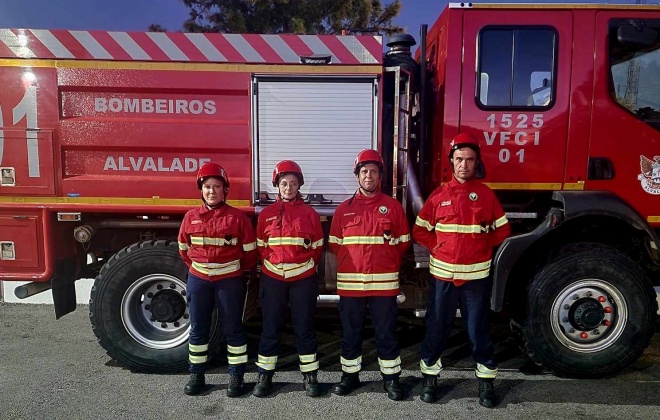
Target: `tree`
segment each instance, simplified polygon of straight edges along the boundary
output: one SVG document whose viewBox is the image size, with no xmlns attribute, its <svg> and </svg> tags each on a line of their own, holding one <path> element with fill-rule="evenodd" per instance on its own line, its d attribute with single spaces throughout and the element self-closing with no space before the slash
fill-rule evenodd
<svg viewBox="0 0 660 420">
<path fill-rule="evenodd" d="M 285 33 L 314 34 L 328 34 L 339 33 L 343 30 L 383 32 L 390 34 L 403 31 L 401 27 L 395 25 L 391 22 L 399 13 L 401 6 L 400 0 L 393 0 L 388 4 L 384 4 L 379 0 L 181 0 L 190 10 L 190 18 L 182 25 L 186 32 L 256 33 L 268 34 Z M 151 25 L 155 28 L 162 29 L 159 25 Z"/>
</svg>

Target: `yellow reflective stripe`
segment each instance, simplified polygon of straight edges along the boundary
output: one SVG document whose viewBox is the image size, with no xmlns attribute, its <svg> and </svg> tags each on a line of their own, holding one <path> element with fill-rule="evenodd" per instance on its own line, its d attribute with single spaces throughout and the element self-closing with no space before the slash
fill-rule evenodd
<svg viewBox="0 0 660 420">
<path fill-rule="evenodd" d="M 306 355 L 299 355 L 300 363 L 310 363 L 316 361 L 316 354 L 310 354 Z"/>
<path fill-rule="evenodd" d="M 435 276 L 448 279 L 461 280 L 477 280 L 482 279 L 488 277 L 489 273 L 489 269 L 481 271 L 470 273 L 459 273 L 443 270 L 434 266 L 430 266 L 430 273 Z"/>
<path fill-rule="evenodd" d="M 207 344 L 198 345 L 192 344 L 189 343 L 189 351 L 191 352 L 198 353 L 208 351 L 209 347 L 209 345 Z"/>
<path fill-rule="evenodd" d="M 346 283 L 337 281 L 337 287 L 339 290 L 356 291 L 375 291 L 392 290 L 396 290 L 400 287 L 398 281 L 393 282 L 371 283 Z"/>
<path fill-rule="evenodd" d="M 490 259 L 484 262 L 467 265 L 457 264 L 453 264 L 442 261 L 431 256 L 430 261 L 431 265 L 450 271 L 457 272 L 472 272 L 489 269 L 491 265 L 491 261 Z"/>
<path fill-rule="evenodd" d="M 495 221 L 494 224 L 495 228 L 498 228 L 508 223 L 508 220 L 505 215 Z"/>
<path fill-rule="evenodd" d="M 257 366 L 263 368 L 261 369 L 269 370 L 273 370 L 275 369 L 278 358 L 278 356 L 266 356 L 258 355 L 258 359 L 256 363 Z"/>
<path fill-rule="evenodd" d="M 228 364 L 242 364 L 247 363 L 248 359 L 247 353 L 243 355 L 239 356 L 227 356 Z"/>
<path fill-rule="evenodd" d="M 256 246 L 256 242 L 250 242 L 252 243 L 243 244 L 243 250 L 244 252 L 248 252 L 256 249 L 257 245 Z"/>
<path fill-rule="evenodd" d="M 213 276 L 225 274 L 240 270 L 240 260 L 236 260 L 226 263 L 222 264 L 210 263 L 200 263 L 193 261 L 192 264 L 192 268 L 201 273 L 211 276 Z"/>
<path fill-rule="evenodd" d="M 497 368 L 493 369 L 490 369 L 484 365 L 477 362 L 477 366 L 475 370 L 475 374 L 477 378 L 490 379 L 494 379 L 496 376 L 498 372 Z"/>
<path fill-rule="evenodd" d="M 292 237 L 270 237 L 267 242 L 268 246 L 281 246 L 290 245 L 305 246 L 304 238 Z"/>
<path fill-rule="evenodd" d="M 206 363 L 208 359 L 208 356 L 206 355 L 199 356 L 190 354 L 192 355 L 189 355 L 189 362 L 192 364 L 199 364 Z"/>
<path fill-rule="evenodd" d="M 300 367 L 300 371 L 304 373 L 304 372 L 308 372 L 318 370 L 320 366 L 318 361 L 313 362 L 308 364 L 301 364 Z"/>
<path fill-rule="evenodd" d="M 355 359 L 346 359 L 342 356 L 340 360 L 342 367 L 342 371 L 349 373 L 355 373 L 360 371 L 361 369 L 362 357 L 360 356 Z"/>
<path fill-rule="evenodd" d="M 438 361 L 432 366 L 427 366 L 425 362 L 422 360 L 420 360 L 420 369 L 423 374 L 432 375 L 438 375 L 443 369 L 443 367 L 440 359 L 438 359 Z"/>
<path fill-rule="evenodd" d="M 343 238 L 342 245 L 367 245 L 376 244 L 376 245 L 385 243 L 383 236 L 348 236 Z"/>
<path fill-rule="evenodd" d="M 417 225 L 421 227 L 425 228 L 429 231 L 432 231 L 434 228 L 434 226 L 432 225 L 427 221 L 418 216 L 417 217 L 415 223 Z"/>
<path fill-rule="evenodd" d="M 323 246 L 324 241 L 325 240 L 321 239 L 320 240 L 313 242 L 311 246 L 314 250 L 315 249 Z"/>
<path fill-rule="evenodd" d="M 482 227 L 479 225 L 470 225 L 448 224 L 444 224 L 438 223 L 435 227 L 436 231 L 447 233 L 482 233 Z"/>
<path fill-rule="evenodd" d="M 246 353 L 247 351 L 247 345 L 237 346 L 239 347 L 227 345 L 227 351 L 230 353 L 237 354 Z"/>
<path fill-rule="evenodd" d="M 257 239 L 256 244 L 257 242 L 257 246 L 261 247 L 265 247 L 267 246 L 267 242 L 261 239 Z"/>
<path fill-rule="evenodd" d="M 385 375 L 392 375 L 401 372 L 401 368 L 400 366 L 392 367 L 394 368 L 390 368 L 382 367 L 381 365 L 380 369 L 381 373 Z"/>
<path fill-rule="evenodd" d="M 187 243 L 182 242 L 178 242 L 179 251 L 180 250 L 188 250 L 189 248 L 187 244 Z"/>
<path fill-rule="evenodd" d="M 399 237 L 398 240 L 400 242 L 408 242 L 412 239 L 411 238 L 410 234 L 406 234 Z"/>
<path fill-rule="evenodd" d="M 359 281 L 366 282 L 379 281 L 394 280 L 398 280 L 399 272 L 393 273 L 374 273 L 370 274 L 358 273 L 337 273 L 337 279 L 347 281 Z"/>
<path fill-rule="evenodd" d="M 315 266 L 314 258 L 310 258 L 307 262 L 301 263 L 280 263 L 276 265 L 273 264 L 267 260 L 264 260 L 264 264 L 268 270 L 285 278 L 290 278 L 304 273 L 314 268 Z"/>
<path fill-rule="evenodd" d="M 335 236 L 330 235 L 328 238 L 328 243 L 333 243 L 341 245 L 343 241 L 342 238 L 339 238 Z"/>
<path fill-rule="evenodd" d="M 228 241 L 224 238 L 199 237 L 191 237 L 191 244 L 196 245 L 211 245 L 216 246 L 237 245 L 238 243 L 238 238 L 233 238 Z"/>
<path fill-rule="evenodd" d="M 379 365 L 380 367 L 391 368 L 401 365 L 401 361 L 400 357 L 395 358 L 397 359 L 387 360 L 383 360 L 385 359 L 378 358 Z"/>
</svg>

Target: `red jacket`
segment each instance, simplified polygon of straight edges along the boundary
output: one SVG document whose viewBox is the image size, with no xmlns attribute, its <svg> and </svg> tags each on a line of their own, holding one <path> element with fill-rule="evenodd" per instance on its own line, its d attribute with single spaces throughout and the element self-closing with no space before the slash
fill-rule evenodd
<svg viewBox="0 0 660 420">
<path fill-rule="evenodd" d="M 512 232 L 502 207 L 491 189 L 479 181 L 469 180 L 462 184 L 454 179 L 433 192 L 426 202 L 418 215 L 413 231 L 413 239 L 430 250 L 430 273 L 439 280 L 453 281 L 457 287 L 470 280 L 475 280 L 489 277 L 493 247 L 497 246 Z"/>
<path fill-rule="evenodd" d="M 258 257 L 255 234 L 250 220 L 243 212 L 225 204 L 215 209 L 210 209 L 205 205 L 188 211 L 184 217 L 178 237 L 180 255 L 192 274 L 198 277 L 212 281 L 240 275 L 242 270 L 249 270 L 256 264 Z"/>
<path fill-rule="evenodd" d="M 263 262 L 262 271 L 269 276 L 284 281 L 293 281 L 307 278 L 314 274 L 323 249 L 323 232 L 319 216 L 312 207 L 304 203 L 302 199 L 296 199 L 295 201 L 287 202 L 279 200 L 262 211 L 259 216 L 257 226 L 257 246 Z"/>
<path fill-rule="evenodd" d="M 369 198 L 360 192 L 356 196 L 340 204 L 333 217 L 328 241 L 330 250 L 337 255 L 338 264 L 337 273 L 337 289 L 340 296 L 364 297 L 369 296 L 396 296 L 399 292 L 398 276 L 403 256 L 410 245 L 410 233 L 408 223 L 401 204 L 396 200 L 381 193 Z"/>
</svg>

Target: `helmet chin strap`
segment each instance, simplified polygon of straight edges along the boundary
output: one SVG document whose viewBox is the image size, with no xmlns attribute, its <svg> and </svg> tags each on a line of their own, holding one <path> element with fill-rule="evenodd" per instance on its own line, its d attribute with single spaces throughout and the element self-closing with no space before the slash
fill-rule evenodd
<svg viewBox="0 0 660 420">
<path fill-rule="evenodd" d="M 362 182 L 360 182 L 360 189 L 364 192 L 370 193 L 374 193 L 378 191 L 380 188 L 379 184 L 378 186 L 377 184 L 376 186 L 373 190 L 369 190 L 363 187 Z"/>
</svg>

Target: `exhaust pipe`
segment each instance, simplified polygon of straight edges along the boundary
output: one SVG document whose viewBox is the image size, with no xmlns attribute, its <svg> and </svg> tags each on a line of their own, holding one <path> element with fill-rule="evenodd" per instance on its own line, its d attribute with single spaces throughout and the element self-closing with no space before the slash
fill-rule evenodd
<svg viewBox="0 0 660 420">
<path fill-rule="evenodd" d="M 43 282 L 32 282 L 16 287 L 14 291 L 15 296 L 19 299 L 24 299 L 49 290 L 53 287 L 50 280 Z"/>
</svg>

